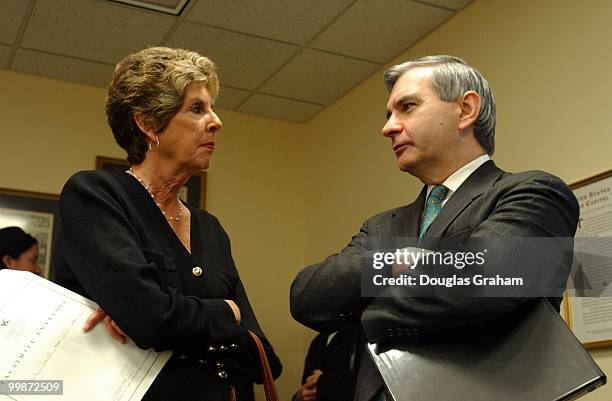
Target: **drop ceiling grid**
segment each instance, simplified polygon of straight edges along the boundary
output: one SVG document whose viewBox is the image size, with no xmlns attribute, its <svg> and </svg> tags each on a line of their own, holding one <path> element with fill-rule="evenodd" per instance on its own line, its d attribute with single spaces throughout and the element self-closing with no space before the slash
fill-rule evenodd
<svg viewBox="0 0 612 401">
<path fill-rule="evenodd" d="M 371 63 L 309 49 L 305 49 L 273 77 L 259 90 L 263 93 L 283 96 L 298 100 L 327 105 L 352 88 L 354 82 L 362 80 L 380 68 L 379 64 Z"/>
<path fill-rule="evenodd" d="M 167 44 L 172 47 L 186 47 L 199 52 L 211 58 L 220 68 L 220 75 L 226 85 L 251 90 L 258 86 L 266 79 L 280 66 L 300 50 L 298 46 L 291 45 L 248 35 L 209 27 L 190 22 L 183 22 L 167 40 Z"/>
<path fill-rule="evenodd" d="M 251 92 L 246 90 L 239 89 L 228 87 L 223 85 L 223 80 L 222 85 L 220 89 L 216 100 L 215 107 L 222 108 L 220 109 L 234 110 L 248 97 Z"/>
<path fill-rule="evenodd" d="M 37 75 L 43 75 L 50 78 L 95 86 L 102 87 L 107 87 L 111 79 L 114 70 L 114 66 L 90 61 L 66 57 L 24 49 L 18 49 L 13 62 L 13 69 L 20 72 Z"/>
<path fill-rule="evenodd" d="M 10 45 L 12 45 L 15 41 L 28 6 L 28 2 L 23 0 L 0 0 L 0 43 Z"/>
<path fill-rule="evenodd" d="M 0 66 L 3 66 L 7 64 L 11 50 L 11 46 L 1 45 L 0 46 Z"/>
<path fill-rule="evenodd" d="M 161 14 L 143 11 L 115 3 L 86 0 L 37 0 L 20 46 L 33 50 L 40 50 L 107 63 L 116 63 L 125 55 L 149 45 L 157 44 L 173 24 L 175 18 Z"/>
<path fill-rule="evenodd" d="M 388 61 L 421 38 L 433 28 L 450 17 L 454 12 L 410 1 L 382 0 L 359 0 L 331 26 L 311 43 L 311 47 L 330 51 L 377 62 L 382 64 Z"/>
<path fill-rule="evenodd" d="M 214 0 L 200 0 L 194 6 L 187 16 L 187 20 L 234 31 L 301 45 L 305 45 L 318 33 L 323 29 L 354 0 L 267 0 L 263 1 L 241 0 L 234 0 L 222 2 Z"/>
<path fill-rule="evenodd" d="M 453 11 L 464 7 L 470 0 L 228 0 L 191 0 L 179 18 L 103 0 L 33 0 L 34 7 L 12 63 L 14 70 L 98 86 L 106 86 L 116 62 L 129 53 L 150 45 L 164 45 L 190 48 L 211 57 L 219 67 L 222 86 L 217 107 L 297 122 L 306 121 L 361 82 L 387 62 L 453 15 Z M 14 42 L 30 1 L 0 0 L 0 41 Z M 0 46 L 0 65 L 8 65 L 11 46 Z M 12 25 L 3 24 L 4 20 L 10 21 Z"/>
<path fill-rule="evenodd" d="M 274 96 L 256 93 L 249 97 L 238 109 L 238 111 L 256 115 L 278 119 L 282 119 L 299 123 L 304 123 L 322 110 L 325 106 L 305 103 L 289 99 L 285 99 Z"/>
<path fill-rule="evenodd" d="M 437 6 L 445 8 L 456 11 L 460 10 L 473 0 L 412 0 L 414 1 L 429 5 Z"/>
</svg>

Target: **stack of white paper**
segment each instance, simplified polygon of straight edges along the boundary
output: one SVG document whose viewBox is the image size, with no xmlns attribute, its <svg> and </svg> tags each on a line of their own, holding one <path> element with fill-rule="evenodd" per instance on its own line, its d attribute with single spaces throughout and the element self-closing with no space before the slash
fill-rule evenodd
<svg viewBox="0 0 612 401">
<path fill-rule="evenodd" d="M 152 350 L 141 350 L 131 341 L 122 344 L 111 338 L 103 324 L 98 324 L 91 332 L 83 333 L 82 327 L 86 319 L 97 307 L 95 303 L 31 273 L 8 270 L 0 270 L 0 380 L 63 380 L 63 396 L 51 395 L 0 395 L 0 400 L 65 400 L 136 401 L 141 399 L 170 356 L 171 352 L 158 353 Z"/>
</svg>

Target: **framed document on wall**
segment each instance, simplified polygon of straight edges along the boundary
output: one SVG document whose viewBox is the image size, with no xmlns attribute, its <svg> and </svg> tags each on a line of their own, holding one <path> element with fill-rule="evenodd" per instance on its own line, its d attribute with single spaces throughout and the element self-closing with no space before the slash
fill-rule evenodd
<svg viewBox="0 0 612 401">
<path fill-rule="evenodd" d="M 39 263 L 41 267 L 43 277 L 49 278 L 51 273 L 51 261 L 53 241 L 57 233 L 59 225 L 58 210 L 57 211 L 59 195 L 43 193 L 15 190 L 3 188 L 0 188 L 0 228 L 11 226 L 17 226 L 21 228 L 37 239 L 39 250 Z"/>
<path fill-rule="evenodd" d="M 179 198 L 193 206 L 205 210 L 206 188 L 206 173 L 202 172 L 201 174 L 191 177 L 183 187 L 179 190 Z M 130 168 L 128 161 L 124 159 L 113 158 L 101 156 L 96 156 L 96 169 L 107 171 L 124 171 Z"/>
<path fill-rule="evenodd" d="M 575 259 L 564 303 L 565 318 L 573 332 L 588 349 L 612 346 L 612 169 L 605 172 L 570 185 L 580 205 L 580 216 L 575 241 Z"/>
</svg>

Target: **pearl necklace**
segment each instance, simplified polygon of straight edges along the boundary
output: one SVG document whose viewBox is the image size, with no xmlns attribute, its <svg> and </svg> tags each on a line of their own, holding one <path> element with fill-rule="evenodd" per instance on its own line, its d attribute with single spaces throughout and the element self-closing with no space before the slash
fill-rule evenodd
<svg viewBox="0 0 612 401">
<path fill-rule="evenodd" d="M 168 216 L 162 208 L 161 204 L 156 200 L 154 195 L 152 192 L 151 188 L 140 179 L 131 167 L 127 172 L 135 178 L 136 178 L 139 183 L 144 187 L 151 197 L 166 219 L 168 221 L 174 221 L 178 222 L 182 216 L 182 205 L 177 195 L 178 206 L 179 205 L 177 217 Z"/>
</svg>

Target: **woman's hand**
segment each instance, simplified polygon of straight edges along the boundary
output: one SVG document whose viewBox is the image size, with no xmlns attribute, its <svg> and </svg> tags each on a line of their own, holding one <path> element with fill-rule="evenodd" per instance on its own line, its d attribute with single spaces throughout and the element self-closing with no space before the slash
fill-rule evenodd
<svg viewBox="0 0 612 401">
<path fill-rule="evenodd" d="M 127 336 L 112 319 L 112 318 L 105 313 L 99 306 L 87 319 L 83 327 L 83 331 L 87 332 L 97 325 L 100 321 L 104 320 L 104 323 L 107 330 L 111 337 L 121 343 L 125 343 Z"/>
<path fill-rule="evenodd" d="M 241 320 L 241 315 L 240 310 L 235 302 L 231 300 L 227 300 L 227 298 L 225 301 L 231 308 L 234 314 L 234 316 L 238 324 L 240 324 Z"/>
</svg>

